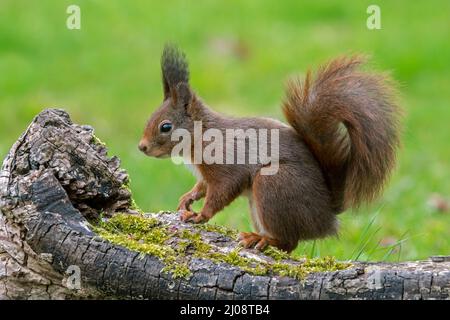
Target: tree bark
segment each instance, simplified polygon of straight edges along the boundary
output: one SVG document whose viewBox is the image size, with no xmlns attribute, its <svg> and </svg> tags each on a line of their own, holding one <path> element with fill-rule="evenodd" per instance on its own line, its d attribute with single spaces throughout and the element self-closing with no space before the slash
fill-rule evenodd
<svg viewBox="0 0 450 320">
<path fill-rule="evenodd" d="M 216 263 L 207 259 L 191 258 L 189 266 L 193 274 L 189 279 L 174 279 L 170 273 L 163 272 L 164 263 L 154 256 L 140 254 L 99 238 L 91 229 L 89 222 L 101 213 L 112 214 L 131 210 L 131 194 L 125 186 L 128 181 L 128 174 L 121 169 L 118 158 L 107 158 L 105 146 L 96 139 L 92 127 L 73 124 L 67 113 L 61 110 L 49 109 L 39 114 L 13 146 L 5 160 L 0 175 L 0 299 L 102 299 L 119 298 L 142 299 L 450 299 L 450 261 L 446 257 L 414 262 L 392 263 L 366 263 L 354 262 L 349 269 L 331 272 L 311 273 L 303 280 L 271 275 L 255 276 L 227 263 Z M 210 244 L 224 249 L 237 247 L 236 241 L 219 233 L 204 231 L 203 238 Z M 180 222 L 176 214 L 160 213 L 151 215 L 167 225 L 180 229 L 191 228 L 191 225 Z M 264 261 L 271 261 L 268 257 L 252 250 L 244 250 L 245 254 Z M 79 284 L 73 279 L 78 273 L 81 280 Z"/>
</svg>

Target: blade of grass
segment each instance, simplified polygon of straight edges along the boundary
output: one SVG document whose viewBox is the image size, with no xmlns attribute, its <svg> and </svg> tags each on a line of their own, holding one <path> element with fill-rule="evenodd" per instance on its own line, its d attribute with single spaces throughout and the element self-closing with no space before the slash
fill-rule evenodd
<svg viewBox="0 0 450 320">
<path fill-rule="evenodd" d="M 378 227 L 368 238 L 364 244 L 360 249 L 355 259 L 356 260 L 358 260 L 366 248 L 369 244 L 370 242 L 381 229 L 381 227 Z"/>
<path fill-rule="evenodd" d="M 394 252 L 397 247 L 400 247 L 401 249 L 401 245 L 404 241 L 405 242 L 411 238 L 409 237 L 405 238 L 406 234 L 407 236 L 408 231 L 404 232 L 406 233 L 403 233 L 399 240 L 397 241 L 393 244 L 388 247 L 385 248 L 388 249 L 388 250 L 384 256 L 383 255 L 382 261 L 386 261 Z"/>
<path fill-rule="evenodd" d="M 316 240 L 314 240 L 311 248 L 309 256 L 310 258 L 314 258 L 315 257 L 316 249 Z"/>
<path fill-rule="evenodd" d="M 366 236 L 373 225 L 380 212 L 380 210 L 377 210 L 374 215 L 371 219 L 370 222 L 366 225 L 361 234 L 360 237 L 358 244 L 353 251 L 350 256 L 351 258 L 349 259 L 353 260 L 357 260 L 356 259 L 355 257 L 360 255 L 361 251 L 361 247 L 363 246 L 365 242 Z M 358 252 L 358 255 L 355 254 Z"/>
</svg>

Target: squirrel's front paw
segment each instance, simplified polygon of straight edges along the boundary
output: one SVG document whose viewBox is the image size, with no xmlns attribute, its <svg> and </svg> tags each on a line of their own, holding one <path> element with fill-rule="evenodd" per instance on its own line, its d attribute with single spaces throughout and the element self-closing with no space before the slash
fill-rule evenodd
<svg viewBox="0 0 450 320">
<path fill-rule="evenodd" d="M 184 210 L 180 210 L 180 220 L 184 222 L 203 223 L 208 221 L 208 219 L 204 216 L 200 214 L 198 214 L 192 211 Z"/>
<path fill-rule="evenodd" d="M 177 210 L 180 211 L 180 210 L 187 211 L 191 211 L 191 206 L 194 201 L 191 197 L 187 196 L 183 196 L 180 200 Z"/>
</svg>

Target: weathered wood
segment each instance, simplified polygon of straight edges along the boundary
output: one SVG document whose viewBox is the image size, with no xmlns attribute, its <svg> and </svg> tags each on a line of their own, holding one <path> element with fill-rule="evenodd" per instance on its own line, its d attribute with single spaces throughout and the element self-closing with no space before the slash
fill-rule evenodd
<svg viewBox="0 0 450 320">
<path fill-rule="evenodd" d="M 65 111 L 52 109 L 40 113 L 14 145 L 4 162 L 0 176 L 0 299 L 140 298 L 157 299 L 450 299 L 450 261 L 443 259 L 398 263 L 355 263 L 347 270 L 311 274 L 303 281 L 277 276 L 254 276 L 226 263 L 217 264 L 206 259 L 192 258 L 190 264 L 193 275 L 188 279 L 175 279 L 168 273 L 162 271 L 164 265 L 158 258 L 148 255 L 144 256 L 101 239 L 90 230 L 88 221 L 102 212 L 113 214 L 118 211 L 130 211 L 131 194 L 123 185 L 127 183 L 128 177 L 125 171 L 121 169 L 118 158 L 107 158 L 105 147 L 94 138 L 92 127 L 73 124 Z M 219 249 L 234 248 L 237 244 L 234 240 L 217 233 L 205 231 L 204 238 Z M 166 224 L 180 229 L 193 227 L 179 221 L 175 214 L 160 213 L 152 215 Z M 81 289 L 69 281 L 73 270 L 81 272 Z M 246 254 L 263 260 L 268 258 L 260 253 L 247 249 Z"/>
</svg>

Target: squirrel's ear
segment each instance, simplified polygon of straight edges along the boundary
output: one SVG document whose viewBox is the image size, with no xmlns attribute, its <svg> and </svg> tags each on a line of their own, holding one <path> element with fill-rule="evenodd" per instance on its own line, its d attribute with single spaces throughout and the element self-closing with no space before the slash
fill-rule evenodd
<svg viewBox="0 0 450 320">
<path fill-rule="evenodd" d="M 183 82 L 188 85 L 189 79 L 189 72 L 188 63 L 186 58 L 184 54 L 179 48 L 172 44 L 166 44 L 163 51 L 161 58 L 161 65 L 162 77 L 164 96 L 164 100 L 170 97 L 177 90 L 176 87 L 178 84 Z"/>
<path fill-rule="evenodd" d="M 181 82 L 176 85 L 176 86 L 172 92 L 172 98 L 176 106 L 181 105 L 185 107 L 187 107 L 192 101 L 193 103 L 194 95 L 189 86 L 186 82 Z"/>
<path fill-rule="evenodd" d="M 162 75 L 163 91 L 164 97 L 164 101 L 168 98 L 170 97 L 170 89 L 169 84 L 164 74 Z"/>
</svg>

